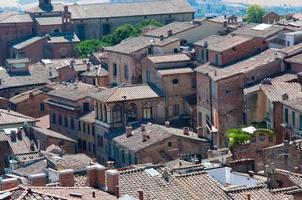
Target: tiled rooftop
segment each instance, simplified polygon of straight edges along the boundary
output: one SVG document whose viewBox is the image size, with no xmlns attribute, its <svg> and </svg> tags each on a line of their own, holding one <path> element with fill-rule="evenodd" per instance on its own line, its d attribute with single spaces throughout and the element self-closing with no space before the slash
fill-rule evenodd
<svg viewBox="0 0 302 200">
<path fill-rule="evenodd" d="M 3 24 L 6 23 L 29 23 L 33 22 L 29 14 L 23 14 L 12 12 L 4 12 L 0 14 L 0 24 L 3 23 Z"/>
<path fill-rule="evenodd" d="M 173 136 L 177 136 L 206 142 L 206 140 L 202 139 L 199 138 L 196 133 L 190 131 L 188 136 L 184 134 L 182 129 L 178 129 L 170 127 L 169 128 L 161 125 L 155 124 L 146 124 L 144 133 L 149 137 L 146 141 L 143 141 L 142 133 L 141 128 L 138 128 L 132 131 L 132 136 L 128 138 L 126 134 L 124 134 L 115 138 L 114 137 L 114 141 L 123 147 L 134 152 L 135 152 L 139 151 Z"/>
<path fill-rule="evenodd" d="M 286 62 L 291 63 L 298 64 L 302 64 L 302 53 L 301 53 L 299 54 L 298 54 L 292 57 L 286 59 Z"/>
<path fill-rule="evenodd" d="M 103 90 L 98 92 L 92 93 L 90 96 L 94 99 L 103 102 L 109 102 L 107 103 L 114 102 L 118 102 L 122 101 L 124 96 L 126 96 L 126 100 L 130 100 L 147 99 L 160 97 L 160 95 L 155 92 L 150 86 L 146 85 L 140 85 L 122 86 L 122 85 L 117 87 Z"/>
<path fill-rule="evenodd" d="M 196 27 L 201 26 L 197 23 L 189 22 L 180 22 L 177 21 L 173 22 L 164 26 L 157 28 L 154 30 L 148 32 L 143 35 L 153 37 L 157 37 L 159 38 L 161 36 L 166 37 L 164 38 L 168 37 L 168 31 L 170 31 L 171 30 L 173 35 L 186 31 L 190 29 L 192 29 Z"/>
<path fill-rule="evenodd" d="M 42 128 L 36 127 L 30 127 L 34 130 L 40 133 L 41 134 L 46 135 L 44 136 L 55 138 L 64 140 L 72 142 L 73 142 L 77 143 L 75 142 L 78 142 L 60 133 L 53 131 L 49 129 Z"/>
<path fill-rule="evenodd" d="M 208 45 L 208 49 L 212 51 L 221 52 L 225 51 L 232 48 L 237 48 L 235 47 L 243 43 L 244 43 L 253 39 L 254 38 L 250 36 L 238 35 L 233 36 L 229 35 L 225 36 L 211 35 L 213 36 L 209 36 L 195 43 L 196 46 L 202 46 L 202 48 L 205 44 L 206 42 Z"/>
<path fill-rule="evenodd" d="M 62 23 L 62 18 L 61 16 L 55 17 L 51 16 L 53 17 L 36 17 L 35 19 L 39 25 L 43 25 L 41 26 L 48 25 L 61 25 Z"/>
<path fill-rule="evenodd" d="M 89 123 L 95 123 L 95 112 L 93 111 L 80 117 L 78 120 Z"/>
<path fill-rule="evenodd" d="M 189 62 L 191 59 L 185 54 L 173 54 L 169 55 L 164 55 L 152 56 L 148 56 L 148 59 L 154 63 L 157 64 L 165 63 L 178 62 Z"/>
<path fill-rule="evenodd" d="M 262 30 L 256 30 L 255 27 L 260 26 L 257 24 L 247 24 L 249 25 L 244 25 L 244 26 L 238 29 L 233 32 L 232 33 L 236 35 L 241 35 L 252 36 L 267 39 L 275 35 L 281 31 L 285 29 L 284 27 L 275 25 L 268 26 L 268 27 Z"/>
<path fill-rule="evenodd" d="M 166 14 L 185 13 L 193 13 L 194 11 L 187 1 L 183 0 L 169 0 L 165 1 L 149 1 L 128 3 L 106 3 L 86 4 L 80 5 L 76 4 L 68 6 L 71 13 L 72 19 L 81 19 L 102 18 L 120 17 L 133 16 L 146 16 L 150 15 L 163 14 L 168 15 Z M 103 12 L 98 12 L 101 10 Z"/>
<path fill-rule="evenodd" d="M 88 71 L 82 73 L 81 76 L 96 77 L 101 76 L 99 77 L 107 76 L 109 75 L 107 70 L 101 67 L 101 66 L 98 66 L 94 67 L 90 67 L 92 68 Z"/>
<path fill-rule="evenodd" d="M 34 36 L 28 39 L 26 39 L 14 45 L 13 46 L 14 49 L 20 50 L 41 40 L 43 40 L 46 38 L 43 36 Z"/>
<path fill-rule="evenodd" d="M 52 44 L 53 43 L 79 43 L 80 41 L 80 40 L 75 33 L 69 34 L 71 33 L 67 33 L 61 34 L 62 33 L 58 34 L 52 34 L 50 38 L 50 40 L 48 40 L 48 43 Z"/>
<path fill-rule="evenodd" d="M 15 96 L 9 99 L 9 101 L 15 104 L 16 104 L 26 101 L 30 98 L 31 94 L 32 96 L 36 96 L 43 93 L 40 89 L 33 89 L 35 90 L 28 91 Z"/>
<path fill-rule="evenodd" d="M 35 122 L 38 121 L 34 118 L 27 116 L 24 115 L 13 111 L 9 110 L 0 109 L 0 125 L 17 124 L 19 123 L 22 124 L 25 122 Z"/>
<path fill-rule="evenodd" d="M 135 53 L 146 48 L 147 48 L 152 45 L 153 46 L 158 46 L 160 47 L 165 46 L 171 43 L 179 41 L 181 39 L 175 38 L 170 38 L 164 39 L 162 42 L 159 38 L 155 38 L 143 36 L 138 36 L 140 37 L 132 37 L 124 40 L 119 44 L 116 45 L 112 47 L 106 47 L 105 50 L 110 52 L 114 52 L 124 54 L 128 54 Z"/>
<path fill-rule="evenodd" d="M 50 81 L 48 80 L 51 78 L 57 77 L 58 75 L 56 71 L 47 67 L 45 67 L 41 64 L 30 64 L 29 67 L 29 72 L 27 73 L 18 74 L 10 73 L 4 68 L 0 67 L 0 80 L 1 78 L 2 82 L 0 85 L 0 89 L 4 89 L 13 87 L 17 87 L 35 85 L 43 85 Z"/>
<path fill-rule="evenodd" d="M 61 88 L 54 90 L 53 90 L 48 93 L 50 96 L 63 98 L 66 99 L 73 101 L 77 101 L 88 97 L 90 93 L 97 92 L 98 92 L 101 90 L 95 86 L 79 82 L 77 83 L 71 84 Z"/>
<path fill-rule="evenodd" d="M 190 74 L 195 72 L 189 67 L 185 67 L 187 68 L 180 68 L 170 69 L 158 70 L 158 73 L 163 76 L 171 75 L 180 74 Z"/>
</svg>

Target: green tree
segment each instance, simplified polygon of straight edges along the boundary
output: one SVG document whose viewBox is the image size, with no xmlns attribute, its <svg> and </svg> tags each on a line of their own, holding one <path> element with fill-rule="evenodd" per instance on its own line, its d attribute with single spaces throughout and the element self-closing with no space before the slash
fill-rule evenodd
<svg viewBox="0 0 302 200">
<path fill-rule="evenodd" d="M 137 29 L 140 34 L 142 30 L 142 29 L 147 26 L 151 25 L 156 27 L 160 27 L 163 26 L 160 22 L 154 19 L 147 19 L 140 22 L 141 23 L 136 24 L 135 28 Z"/>
<path fill-rule="evenodd" d="M 227 131 L 228 145 L 230 148 L 234 147 L 234 146 L 239 144 L 243 144 L 250 139 L 250 135 L 247 133 L 238 128 L 232 128 Z"/>
<path fill-rule="evenodd" d="M 247 10 L 245 18 L 246 22 L 251 23 L 260 23 L 262 22 L 262 18 L 265 14 L 266 12 L 264 8 L 258 5 L 250 5 Z"/>
</svg>

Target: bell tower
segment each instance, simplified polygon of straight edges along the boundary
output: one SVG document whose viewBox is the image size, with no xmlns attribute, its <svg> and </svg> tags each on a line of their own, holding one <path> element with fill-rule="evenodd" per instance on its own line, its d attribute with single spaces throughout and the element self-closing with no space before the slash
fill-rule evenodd
<svg viewBox="0 0 302 200">
<path fill-rule="evenodd" d="M 51 0 L 39 0 L 39 7 L 42 8 L 48 7 L 52 6 Z"/>
</svg>

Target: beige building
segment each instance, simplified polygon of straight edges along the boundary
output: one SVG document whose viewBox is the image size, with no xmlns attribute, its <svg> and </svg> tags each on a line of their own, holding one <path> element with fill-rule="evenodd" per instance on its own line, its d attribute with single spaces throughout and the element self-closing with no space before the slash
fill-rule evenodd
<svg viewBox="0 0 302 200">
<path fill-rule="evenodd" d="M 94 93 L 89 96 L 95 101 L 95 129 L 97 141 L 97 149 L 98 155 L 97 159 L 102 163 L 107 162 L 110 157 L 110 152 L 112 152 L 112 139 L 117 136 L 124 133 L 124 128 L 128 125 L 132 125 L 134 126 L 143 122 L 150 122 L 163 123 L 165 120 L 165 115 L 163 111 L 165 107 L 164 99 L 161 94 L 152 89 L 147 85 L 138 85 L 126 86 L 123 85 Z"/>
<path fill-rule="evenodd" d="M 106 63 L 108 67 L 109 78 L 109 82 L 114 86 L 118 85 L 122 83 L 131 84 L 137 84 L 142 83 L 142 68 L 141 63 L 142 59 L 149 55 L 171 54 L 178 51 L 180 47 L 180 39 L 174 38 L 161 39 L 142 36 L 138 36 L 140 37 L 129 38 L 123 41 L 119 44 L 115 46 L 105 48 L 105 50 L 107 57 Z"/>
<path fill-rule="evenodd" d="M 193 68 L 190 57 L 185 54 L 173 54 L 169 55 L 165 55 L 149 56 L 144 59 L 142 63 L 143 78 L 143 82 L 151 85 L 161 90 L 165 97 L 166 109 L 165 107 L 166 118 L 170 120 L 178 119 L 181 114 L 186 114 L 191 116 L 192 119 L 192 113 L 186 112 L 185 107 L 185 98 L 196 94 L 196 81 L 195 74 L 192 68 Z"/>
<path fill-rule="evenodd" d="M 165 126 L 150 123 L 133 130 L 131 126 L 126 128 L 126 133 L 114 138 L 113 147 L 114 151 L 112 156 L 116 162 L 117 166 L 124 167 L 133 164 L 142 164 L 151 163 L 155 164 L 160 162 L 164 163 L 180 157 L 189 161 L 192 159 L 198 159 L 199 161 L 207 157 L 207 152 L 210 146 L 207 140 L 199 138 L 196 133 L 189 131 L 189 128 L 180 129 L 172 128 L 170 127 L 168 121 Z"/>
</svg>

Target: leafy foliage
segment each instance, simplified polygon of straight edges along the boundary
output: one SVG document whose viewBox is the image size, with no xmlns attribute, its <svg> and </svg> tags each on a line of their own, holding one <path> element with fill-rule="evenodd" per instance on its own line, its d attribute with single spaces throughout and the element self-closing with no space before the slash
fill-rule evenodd
<svg viewBox="0 0 302 200">
<path fill-rule="evenodd" d="M 230 148 L 236 146 L 234 145 L 243 144 L 250 139 L 250 135 L 249 134 L 245 132 L 240 129 L 236 128 L 232 128 L 227 131 L 228 145 Z"/>
<path fill-rule="evenodd" d="M 130 37 L 138 36 L 142 33 L 142 29 L 146 26 L 151 25 L 158 27 L 162 26 L 162 25 L 159 21 L 152 19 L 147 19 L 149 20 L 144 20 L 134 26 L 130 24 L 125 24 L 121 26 L 118 27 L 115 31 L 108 35 L 104 36 L 100 39 L 98 39 L 86 40 L 79 43 L 75 48 L 75 52 L 82 57 L 86 57 L 87 55 L 100 50 L 101 48 L 109 46 L 113 46 L 118 44 L 123 40 Z"/>
<path fill-rule="evenodd" d="M 264 8 L 259 5 L 250 5 L 247 10 L 245 18 L 246 22 L 251 23 L 260 23 L 262 22 L 262 18 L 265 14 L 266 12 Z"/>
</svg>

